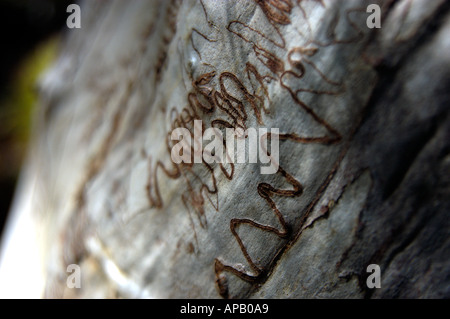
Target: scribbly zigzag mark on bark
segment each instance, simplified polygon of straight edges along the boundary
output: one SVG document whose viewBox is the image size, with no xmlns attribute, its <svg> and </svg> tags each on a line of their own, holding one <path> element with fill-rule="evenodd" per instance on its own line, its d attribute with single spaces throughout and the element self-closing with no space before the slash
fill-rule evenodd
<svg viewBox="0 0 450 319">
<path fill-rule="evenodd" d="M 238 244 L 246 260 L 252 269 L 253 273 L 242 271 L 244 270 L 239 270 L 231 265 L 226 264 L 216 257 L 215 262 L 216 281 L 219 286 L 219 291 L 224 291 L 227 289 L 221 285 L 222 272 L 230 272 L 242 279 L 251 282 L 257 280 L 260 275 L 264 273 L 264 268 L 258 267 L 250 256 L 245 245 L 237 231 L 238 226 L 245 224 L 258 229 L 274 234 L 281 239 L 285 238 L 291 233 L 284 217 L 277 207 L 272 197 L 275 195 L 283 197 L 297 197 L 301 195 L 303 191 L 303 187 L 301 183 L 285 171 L 283 168 L 279 167 L 277 174 L 280 174 L 287 182 L 293 186 L 292 190 L 274 188 L 273 186 L 267 183 L 260 183 L 257 188 L 259 196 L 264 199 L 267 204 L 273 211 L 276 216 L 280 226 L 279 228 L 269 225 L 265 225 L 246 218 L 241 219 L 237 218 L 233 218 L 230 222 L 230 229 Z M 227 295 L 223 295 L 223 297 L 228 297 Z"/>
<path fill-rule="evenodd" d="M 342 139 L 342 135 L 333 127 L 317 114 L 314 110 L 298 97 L 298 93 L 305 92 L 321 95 L 336 95 L 344 92 L 343 85 L 328 79 L 308 57 L 314 55 L 318 49 L 304 47 L 296 48 L 288 54 L 288 60 L 294 70 L 285 71 L 283 63 L 276 63 L 276 56 L 265 51 L 256 43 L 247 39 L 241 34 L 230 29 L 233 22 L 228 25 L 227 29 L 245 41 L 253 45 L 253 49 L 258 59 L 273 73 L 278 75 L 282 87 L 287 90 L 296 104 L 306 111 L 312 118 L 329 132 L 330 136 L 314 137 L 301 137 L 294 133 L 286 133 L 278 135 L 281 140 L 290 140 L 300 143 L 307 143 L 332 144 L 339 143 Z M 270 207 L 278 220 L 280 227 L 262 224 L 247 218 L 238 219 L 234 217 L 230 222 L 230 231 L 235 238 L 245 259 L 252 271 L 246 271 L 225 262 L 218 258 L 215 259 L 216 285 L 221 296 L 225 298 L 229 297 L 227 281 L 224 273 L 231 273 L 245 281 L 252 283 L 256 282 L 265 277 L 270 265 L 266 267 L 258 267 L 253 259 L 249 255 L 247 247 L 237 232 L 237 228 L 241 225 L 246 225 L 272 233 L 282 239 L 290 237 L 290 231 L 285 219 L 272 198 L 273 196 L 290 197 L 300 197 L 303 191 L 303 187 L 301 183 L 290 175 L 280 166 L 278 172 L 293 186 L 293 190 L 279 189 L 267 183 L 258 183 L 258 194 Z M 338 87 L 339 91 L 328 91 L 313 89 L 301 88 L 294 90 L 283 83 L 283 76 L 290 74 L 300 80 L 304 75 L 306 71 L 304 63 L 309 64 L 325 83 Z M 346 13 L 347 20 L 357 32 L 356 38 L 344 40 L 333 37 L 330 43 L 317 43 L 318 47 L 334 44 L 357 42 L 363 35 L 361 31 L 350 18 L 350 14 L 353 10 Z M 266 40 L 279 47 L 284 49 L 285 41 L 276 44 L 261 32 L 241 23 L 244 27 L 248 28 Z M 334 173 L 335 166 L 318 192 L 316 198 L 320 195 Z M 332 37 L 339 19 L 335 19 L 329 28 Z M 272 22 L 281 24 L 289 20 L 281 21 L 269 17 L 270 12 L 264 11 L 266 15 Z M 295 61 L 292 57 L 294 53 L 300 53 L 302 56 L 301 60 Z M 268 60 L 261 60 L 261 54 Z M 314 205 L 315 201 L 313 201 L 307 211 Z M 281 35 L 277 26 L 273 25 L 277 31 Z M 246 67 L 252 66 L 248 62 Z M 310 40 L 309 44 L 315 42 Z"/>
<path fill-rule="evenodd" d="M 328 78 L 310 58 L 323 46 L 356 42 L 362 37 L 362 32 L 350 18 L 351 13 L 359 10 L 350 10 L 346 12 L 346 18 L 351 28 L 355 30 L 357 35 L 350 39 L 337 39 L 334 33 L 340 17 L 334 19 L 328 29 L 328 43 L 310 40 L 304 47 L 297 47 L 288 52 L 288 64 L 292 69 L 286 70 L 287 65 L 274 53 L 264 48 L 259 41 L 267 41 L 279 49 L 286 50 L 286 42 L 279 29 L 290 23 L 290 14 L 293 7 L 291 0 L 279 1 L 272 0 L 265 2 L 255 0 L 280 39 L 275 40 L 262 32 L 240 21 L 231 21 L 226 29 L 250 45 L 257 59 L 269 74 L 261 74 L 258 68 L 247 60 L 243 71 L 244 79 L 229 71 L 218 72 L 214 66 L 208 65 L 215 70 L 205 73 L 194 79 L 192 73 L 189 74 L 193 88 L 187 95 L 187 105 L 179 114 L 173 108 L 174 118 L 171 128 L 180 127 L 191 128 L 194 119 L 202 119 L 205 115 L 212 116 L 209 126 L 219 128 L 246 128 L 246 123 L 252 115 L 260 125 L 264 123 L 263 114 L 269 114 L 269 108 L 265 106 L 265 101 L 271 102 L 267 86 L 268 82 L 279 81 L 281 86 L 291 97 L 294 102 L 310 116 L 314 122 L 325 128 L 328 133 L 322 136 L 301 136 L 295 132 L 278 134 L 279 140 L 289 140 L 297 143 L 331 145 L 343 141 L 340 132 L 314 111 L 313 107 L 304 102 L 298 95 L 303 92 L 320 95 L 338 95 L 345 91 L 344 85 Z M 303 192 L 303 185 L 279 165 L 278 173 L 293 189 L 281 189 L 267 183 L 259 183 L 257 187 L 258 195 L 270 208 L 278 221 L 278 226 L 263 224 L 247 218 L 232 218 L 230 222 L 230 231 L 235 238 L 245 259 L 250 266 L 250 271 L 245 271 L 216 257 L 215 262 L 216 285 L 222 297 L 229 297 L 226 273 L 231 273 L 248 282 L 253 283 L 265 280 L 277 254 L 268 265 L 258 266 L 249 254 L 247 246 L 237 231 L 240 226 L 244 225 L 265 231 L 287 241 L 284 247 L 299 234 L 292 234 L 284 216 L 275 203 L 274 197 L 300 197 Z M 188 212 L 191 224 L 195 225 L 193 215 L 197 216 L 200 226 L 206 227 L 204 204 L 208 201 L 218 211 L 218 191 L 213 168 L 204 162 L 211 176 L 213 187 L 208 187 L 192 169 L 191 164 L 172 165 L 172 170 L 167 169 L 161 161 L 157 161 L 155 165 L 149 169 L 151 173 L 147 187 L 149 200 L 152 207 L 159 208 L 163 206 L 158 184 L 158 171 L 161 170 L 167 176 L 174 179 L 183 178 L 186 184 L 186 191 L 180 196 Z M 303 78 L 308 69 L 316 72 L 324 84 L 337 88 L 334 90 L 326 90 L 306 87 Z M 211 38 L 193 28 L 190 35 L 190 42 L 201 60 L 201 55 L 193 40 L 194 33 L 200 39 L 213 43 L 220 40 Z M 229 172 L 221 163 L 220 168 L 226 179 L 233 180 L 234 168 L 233 163 Z M 317 192 L 316 198 L 321 194 L 336 170 L 336 165 Z M 288 75 L 297 79 L 298 88 L 289 87 L 284 81 Z M 238 25 L 257 36 L 250 40 L 242 33 L 235 29 Z M 216 27 L 209 19 L 207 9 L 201 1 L 207 22 L 212 27 Z M 215 206 L 211 196 L 216 196 L 217 201 Z M 315 198 L 309 205 L 308 212 L 315 202 Z M 300 59 L 294 59 L 295 54 L 300 54 Z M 170 155 L 170 145 L 167 140 L 168 151 Z M 249 85 L 244 84 L 246 75 Z M 193 225 L 195 240 L 197 235 Z M 296 3 L 302 8 L 300 0 Z M 199 190 L 194 185 L 200 184 Z M 318 3 L 325 7 L 321 0 Z"/>
</svg>

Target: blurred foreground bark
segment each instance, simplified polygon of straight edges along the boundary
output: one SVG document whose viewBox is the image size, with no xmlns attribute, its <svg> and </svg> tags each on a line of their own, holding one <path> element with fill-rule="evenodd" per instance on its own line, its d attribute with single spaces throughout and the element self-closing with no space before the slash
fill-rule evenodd
<svg viewBox="0 0 450 319">
<path fill-rule="evenodd" d="M 449 298 L 450 119 L 449 115 L 450 51 L 450 4 L 444 0 L 355 1 L 202 1 L 135 1 L 81 2 L 83 27 L 68 33 L 57 61 L 40 83 L 41 103 L 29 157 L 5 240 L 0 278 L 5 284 L 9 278 L 20 292 L 27 282 L 21 269 L 27 269 L 35 280 L 33 293 L 47 297 L 136 297 L 369 298 Z M 192 131 L 194 119 L 202 119 L 204 127 L 280 128 L 280 167 L 276 174 L 260 175 L 260 164 L 173 164 L 169 151 L 174 142 L 168 138 L 173 128 L 183 126 Z M 381 6 L 381 29 L 368 29 L 366 7 L 373 2 Z M 381 271 L 381 289 L 371 289 L 366 286 L 369 264 L 379 264 Z M 66 284 L 69 264 L 81 266 L 81 289 L 69 289 Z"/>
</svg>

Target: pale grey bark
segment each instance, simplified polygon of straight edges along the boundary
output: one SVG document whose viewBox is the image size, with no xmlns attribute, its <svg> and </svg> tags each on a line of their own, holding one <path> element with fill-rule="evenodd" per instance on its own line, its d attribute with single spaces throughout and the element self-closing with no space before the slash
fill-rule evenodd
<svg viewBox="0 0 450 319">
<path fill-rule="evenodd" d="M 450 119 L 448 114 L 450 67 L 450 15 L 448 2 L 438 0 L 364 1 L 302 1 L 261 2 L 247 1 L 193 1 L 171 2 L 136 1 L 82 2 L 83 27 L 67 34 L 58 59 L 41 83 L 42 101 L 36 121 L 36 131 L 15 212 L 19 222 L 11 222 L 2 262 L 3 271 L 14 262 L 12 249 L 23 237 L 20 231 L 24 218 L 38 238 L 25 247 L 41 247 L 34 260 L 35 276 L 43 276 L 35 291 L 46 297 L 212 297 L 282 298 L 450 297 L 449 272 Z M 232 126 L 280 128 L 280 171 L 275 175 L 261 175 L 257 164 L 174 166 L 166 142 L 169 133 L 183 122 L 190 129 L 194 118 L 203 120 L 205 127 L 220 126 L 226 121 Z M 382 29 L 368 29 L 366 6 L 372 3 L 382 6 Z M 66 285 L 68 264 L 80 264 L 82 273 L 82 289 L 69 289 Z M 366 285 L 368 264 L 381 266 L 381 289 L 369 289 Z M 22 256 L 31 256 L 24 247 Z"/>
</svg>

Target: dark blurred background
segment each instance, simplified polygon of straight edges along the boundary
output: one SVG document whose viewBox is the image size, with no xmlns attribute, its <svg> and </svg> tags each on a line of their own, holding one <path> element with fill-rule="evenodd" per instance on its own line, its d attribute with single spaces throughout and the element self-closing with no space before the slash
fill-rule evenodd
<svg viewBox="0 0 450 319">
<path fill-rule="evenodd" d="M 53 0 L 0 0 L 0 71 L 0 210 L 0 234 L 2 233 L 4 225 L 12 200 L 16 183 L 25 154 L 31 126 L 31 116 L 36 98 L 36 93 L 33 86 L 38 76 L 53 59 L 56 52 L 58 34 L 66 29 L 66 19 L 70 13 L 66 12 L 67 5 L 77 1 Z"/>
</svg>

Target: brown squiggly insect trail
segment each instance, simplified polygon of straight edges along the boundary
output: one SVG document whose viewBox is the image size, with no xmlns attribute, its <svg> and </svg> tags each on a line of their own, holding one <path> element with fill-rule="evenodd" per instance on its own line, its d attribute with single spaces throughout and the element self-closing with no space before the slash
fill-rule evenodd
<svg viewBox="0 0 450 319">
<path fill-rule="evenodd" d="M 283 61 L 274 54 L 246 37 L 236 29 L 237 24 L 281 49 L 286 49 L 286 42 L 278 27 L 291 23 L 289 16 L 294 5 L 290 0 L 270 1 L 255 0 L 278 35 L 280 40 L 273 40 L 259 30 L 239 21 L 232 21 L 227 25 L 227 30 L 244 41 L 251 44 L 256 57 L 273 75 L 261 75 L 253 64 L 246 62 L 245 72 L 252 87 L 248 89 L 237 76 L 230 72 L 225 71 L 217 75 L 216 71 L 208 72 L 192 80 L 192 89 L 187 95 L 187 105 L 180 113 L 173 107 L 171 111 L 172 118 L 171 129 L 182 127 L 186 128 L 193 134 L 193 120 L 200 120 L 202 114 L 215 114 L 216 109 L 227 118 L 215 118 L 210 123 L 211 127 L 222 128 L 245 128 L 248 117 L 244 102 L 249 104 L 258 123 L 263 124 L 261 110 L 266 114 L 270 113 L 264 104 L 264 100 L 271 102 L 265 83 L 276 80 L 280 81 L 281 87 L 287 90 L 295 103 L 309 114 L 317 124 L 325 128 L 329 134 L 324 136 L 308 137 L 299 136 L 296 132 L 278 134 L 280 140 L 289 140 L 299 143 L 315 143 L 327 145 L 339 143 L 342 139 L 341 134 L 324 119 L 315 113 L 313 109 L 298 97 L 299 93 L 306 92 L 316 94 L 337 95 L 342 93 L 344 89 L 342 84 L 328 79 L 308 57 L 317 53 L 320 47 L 336 44 L 352 43 L 362 38 L 362 32 L 350 18 L 350 13 L 364 11 L 359 9 L 346 12 L 346 19 L 357 34 L 353 39 L 336 39 L 334 29 L 328 30 L 329 44 L 311 40 L 307 45 L 314 45 L 314 47 L 295 47 L 288 52 L 287 58 L 292 70 L 286 70 Z M 273 200 L 273 196 L 290 197 L 301 197 L 304 187 L 298 180 L 279 166 L 277 174 L 293 187 L 290 189 L 279 189 L 267 183 L 259 183 L 257 187 L 258 194 L 272 210 L 279 222 L 279 226 L 265 225 L 246 218 L 233 218 L 230 222 L 230 231 L 235 238 L 243 255 L 250 266 L 252 272 L 247 272 L 216 258 L 214 266 L 217 287 L 221 297 L 228 298 L 229 294 L 225 273 L 231 273 L 245 281 L 252 283 L 264 280 L 267 276 L 270 266 L 258 267 L 254 260 L 250 257 L 245 244 L 237 232 L 237 228 L 242 225 L 247 225 L 276 235 L 287 243 L 298 235 L 292 232 L 283 215 Z M 192 169 L 192 163 L 171 164 L 169 169 L 159 159 L 154 163 L 150 157 L 149 162 L 150 175 L 147 186 L 147 193 L 151 208 L 162 208 L 163 204 L 158 184 L 158 172 L 162 171 L 164 175 L 172 179 L 183 178 L 187 190 L 181 195 L 182 201 L 188 212 L 193 226 L 192 207 L 201 227 L 206 227 L 206 221 L 204 207 L 206 197 L 213 207 L 218 210 L 218 190 L 212 165 L 202 161 L 210 175 L 212 187 L 205 184 Z M 320 77 L 325 82 L 337 88 L 334 92 L 303 88 L 294 90 L 283 81 L 288 77 L 293 77 L 300 81 L 306 72 L 304 63 L 308 64 Z M 190 40 L 195 51 L 201 60 L 201 55 L 194 42 L 194 33 L 206 41 L 213 42 L 217 40 L 209 38 L 194 27 L 191 32 Z M 225 79 L 230 80 L 246 100 L 239 100 L 228 91 L 225 84 Z M 234 166 L 231 162 L 228 168 L 221 163 L 219 168 L 228 180 L 233 179 Z M 335 166 L 317 193 L 316 198 L 322 193 L 335 171 Z M 260 85 L 262 96 L 255 93 L 252 78 Z M 306 14 L 301 0 L 296 1 L 307 23 Z M 211 87 L 210 83 L 214 78 L 218 78 L 219 90 Z M 170 131 L 166 139 L 167 152 L 171 152 Z M 207 22 L 212 25 L 203 2 L 201 2 Z M 197 192 L 193 184 L 194 180 L 202 182 L 200 188 Z M 314 199 L 309 206 L 307 215 L 315 203 Z M 326 6 L 321 0 L 316 0 L 321 6 Z M 293 58 L 294 54 L 301 56 L 300 60 Z M 197 236 L 194 227 L 194 237 L 197 242 Z M 337 20 L 331 26 L 336 28 Z M 216 196 L 215 204 L 211 197 Z M 302 222 L 307 219 L 305 215 Z"/>
</svg>

